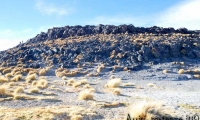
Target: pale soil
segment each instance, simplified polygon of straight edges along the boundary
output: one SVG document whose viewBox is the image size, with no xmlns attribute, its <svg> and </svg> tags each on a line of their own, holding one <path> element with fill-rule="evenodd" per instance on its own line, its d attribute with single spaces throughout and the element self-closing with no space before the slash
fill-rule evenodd
<svg viewBox="0 0 200 120">
<path fill-rule="evenodd" d="M 174 66 L 171 62 L 155 65 L 150 68 L 138 71 L 132 71 L 129 73 L 125 71 L 118 72 L 112 73 L 107 72 L 98 77 L 86 77 L 90 85 L 95 89 L 94 96 L 94 100 L 78 100 L 78 96 L 79 92 L 84 89 L 82 87 L 74 88 L 70 86 L 65 85 L 65 80 L 63 80 L 54 76 L 47 76 L 48 84 L 49 87 L 40 91 L 40 93 L 36 94 L 30 94 L 33 96 L 48 97 L 55 97 L 52 99 L 48 99 L 37 100 L 39 99 L 31 100 L 6 100 L 0 102 L 1 107 L 15 108 L 27 108 L 43 106 L 43 107 L 52 106 L 60 106 L 58 105 L 67 106 L 77 106 L 91 109 L 95 114 L 93 117 L 85 115 L 84 119 L 118 120 L 125 119 L 127 115 L 129 105 L 135 102 L 144 100 L 151 101 L 151 100 L 161 102 L 175 110 L 177 116 L 185 118 L 187 115 L 191 116 L 195 114 L 195 113 L 200 114 L 200 80 L 192 78 L 191 79 L 192 75 L 188 74 L 177 74 L 178 69 L 182 68 L 187 69 L 193 70 L 195 68 L 200 68 L 199 63 L 195 63 L 193 60 L 189 62 L 185 62 L 184 66 L 179 65 Z M 121 89 L 121 95 L 114 95 L 105 88 L 104 86 L 109 79 L 112 74 L 117 78 L 121 78 L 122 82 L 119 88 Z M 114 107 L 105 107 L 104 104 L 113 102 L 115 101 L 121 103 Z M 136 86 L 122 86 L 123 83 L 134 83 Z M 172 72 L 166 74 L 162 73 L 162 69 L 167 69 Z M 25 93 L 28 93 L 28 89 L 30 88 L 30 84 L 25 87 Z M 153 87 L 149 87 L 147 83 L 152 83 L 155 85 Z M 82 79 L 82 77 L 72 77 L 76 80 Z M 56 119 L 62 120 L 62 117 Z M 51 86 L 54 85 L 54 87 Z"/>
</svg>

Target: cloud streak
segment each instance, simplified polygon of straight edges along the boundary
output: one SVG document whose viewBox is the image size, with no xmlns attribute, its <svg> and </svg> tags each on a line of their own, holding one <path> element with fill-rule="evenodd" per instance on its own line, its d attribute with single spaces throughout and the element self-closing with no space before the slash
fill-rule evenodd
<svg viewBox="0 0 200 120">
<path fill-rule="evenodd" d="M 37 0 L 35 6 L 38 11 L 45 15 L 51 15 L 55 14 L 61 16 L 65 15 L 69 15 L 69 14 L 73 13 L 73 9 L 70 7 L 60 6 L 56 6 L 53 4 L 45 2 L 42 0 Z"/>
<path fill-rule="evenodd" d="M 199 4 L 200 6 L 200 1 L 198 0 L 186 0 L 182 2 L 175 5 L 160 13 L 160 14 L 157 18 L 155 22 L 155 24 L 163 27 L 174 27 L 176 28 L 185 27 L 189 29 L 200 29 L 200 15 L 199 13 L 200 9 Z"/>
<path fill-rule="evenodd" d="M 123 24 L 132 24 L 136 26 L 148 27 L 152 26 L 169 27 L 173 27 L 177 29 L 180 28 L 185 27 L 192 30 L 196 30 L 196 29 L 200 30 L 200 15 L 199 13 L 200 9 L 199 4 L 200 6 L 200 0 L 185 0 L 181 2 L 172 6 L 171 6 L 165 10 L 148 16 L 137 16 L 125 15 L 105 16 L 97 16 L 92 19 L 89 23 L 92 24 L 112 24 L 116 25 Z"/>
</svg>

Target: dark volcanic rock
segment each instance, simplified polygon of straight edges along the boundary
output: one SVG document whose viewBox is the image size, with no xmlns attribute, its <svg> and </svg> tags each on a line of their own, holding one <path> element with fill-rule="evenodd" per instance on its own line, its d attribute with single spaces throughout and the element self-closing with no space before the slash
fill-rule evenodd
<svg viewBox="0 0 200 120">
<path fill-rule="evenodd" d="M 26 67 L 38 68 L 43 66 L 48 65 L 52 62 L 52 64 L 62 67 L 73 67 L 84 62 L 101 62 L 108 66 L 119 65 L 125 67 L 127 67 L 132 70 L 138 70 L 142 68 L 142 63 L 146 62 L 153 61 L 152 64 L 156 64 L 165 59 L 182 57 L 195 58 L 200 58 L 200 31 L 191 31 L 185 28 L 181 28 L 176 30 L 173 28 L 164 28 L 155 26 L 147 28 L 141 27 L 136 27 L 132 25 L 121 25 L 117 26 L 113 25 L 103 25 L 101 24 L 97 26 L 88 25 L 84 26 L 75 26 L 55 27 L 47 31 L 47 33 L 42 32 L 26 42 L 6 51 L 0 51 L 0 62 L 6 62 L 5 66 L 15 66 L 20 58 Z M 73 41 L 68 44 L 69 39 Z M 57 40 L 61 40 L 60 41 L 56 43 Z M 29 63 L 30 60 L 33 63 Z M 64 41 L 62 45 L 61 43 Z"/>
</svg>

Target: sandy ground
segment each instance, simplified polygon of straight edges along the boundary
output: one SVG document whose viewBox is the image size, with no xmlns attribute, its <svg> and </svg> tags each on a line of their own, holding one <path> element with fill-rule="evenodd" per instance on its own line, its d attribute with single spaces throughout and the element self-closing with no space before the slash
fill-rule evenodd
<svg viewBox="0 0 200 120">
<path fill-rule="evenodd" d="M 145 100 L 150 101 L 156 101 L 161 102 L 165 105 L 170 107 L 175 110 L 176 115 L 185 119 L 187 115 L 191 116 L 195 114 L 200 114 L 200 80 L 193 78 L 193 74 L 177 74 L 177 71 L 182 68 L 186 70 L 192 70 L 196 68 L 200 69 L 200 64 L 196 61 L 190 60 L 186 60 L 184 65 L 175 65 L 170 62 L 160 64 L 151 66 L 147 69 L 145 69 L 138 71 L 132 71 L 129 73 L 125 71 L 115 72 L 113 73 L 109 72 L 103 73 L 98 77 L 85 77 L 88 81 L 91 87 L 95 88 L 94 96 L 94 100 L 78 100 L 79 91 L 83 90 L 82 86 L 75 88 L 65 85 L 67 80 L 63 80 L 54 76 L 46 76 L 48 83 L 48 88 L 40 90 L 40 93 L 30 95 L 43 97 L 45 96 L 54 97 L 54 99 L 27 100 L 4 100 L 0 102 L 1 107 L 3 107 L 15 109 L 36 107 L 59 106 L 65 105 L 66 106 L 78 106 L 93 110 L 95 115 L 92 117 L 85 115 L 84 119 L 87 120 L 91 119 L 108 120 L 121 120 L 125 119 L 128 113 L 128 108 L 132 103 Z M 119 95 L 114 95 L 108 90 L 104 87 L 108 80 L 111 75 L 115 76 L 117 78 L 121 78 L 122 82 L 120 86 L 121 94 Z M 114 107 L 106 107 L 105 103 L 109 104 L 113 102 L 118 102 L 119 104 Z M 134 83 L 134 86 L 123 86 L 123 83 Z M 77 81 L 84 78 L 81 77 L 70 77 Z M 30 86 L 26 85 L 25 88 L 25 93 L 27 93 Z M 164 74 L 163 72 L 164 68 L 171 72 Z M 56 118 L 61 120 L 63 118 Z"/>
</svg>

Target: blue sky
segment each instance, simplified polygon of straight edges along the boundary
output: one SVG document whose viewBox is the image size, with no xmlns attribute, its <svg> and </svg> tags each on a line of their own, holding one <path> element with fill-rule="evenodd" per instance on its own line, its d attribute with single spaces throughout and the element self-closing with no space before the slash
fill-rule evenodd
<svg viewBox="0 0 200 120">
<path fill-rule="evenodd" d="M 116 25 L 123 24 L 132 24 L 136 26 L 151 27 L 149 26 L 173 27 L 175 28 L 186 27 L 189 29 L 200 29 L 200 0 L 17 0 L 2 0 L 0 6 L 0 50 L 7 49 L 16 45 L 21 41 L 26 41 L 26 40 L 35 36 L 42 31 L 46 32 L 48 28 L 64 26 L 69 25 L 87 25 L 110 24 Z"/>
</svg>

